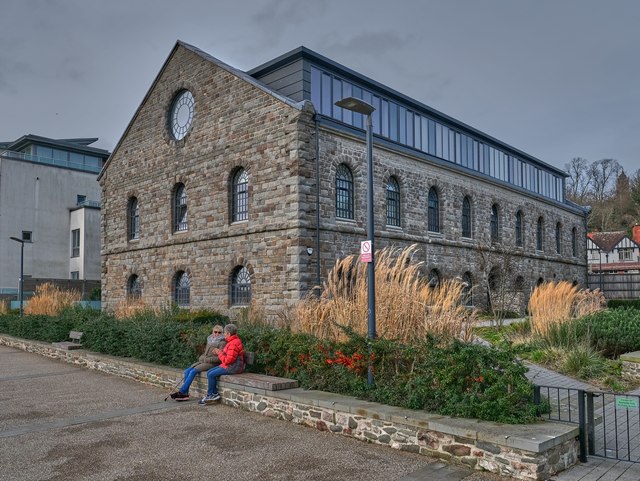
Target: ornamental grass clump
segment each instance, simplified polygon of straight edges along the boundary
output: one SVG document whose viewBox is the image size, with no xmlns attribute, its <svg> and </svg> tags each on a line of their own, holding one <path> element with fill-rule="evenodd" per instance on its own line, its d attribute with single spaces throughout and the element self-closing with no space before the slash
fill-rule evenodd
<svg viewBox="0 0 640 481">
<path fill-rule="evenodd" d="M 44 315 L 53 316 L 57 315 L 66 308 L 71 306 L 81 300 L 81 294 L 75 290 L 64 290 L 51 283 L 45 283 L 36 287 L 36 294 L 29 300 L 23 312 L 28 315 Z"/>
<path fill-rule="evenodd" d="M 160 314 L 160 309 L 154 307 L 144 302 L 140 297 L 129 296 L 126 298 L 118 302 L 113 310 L 113 315 L 118 319 L 124 319 L 147 313 L 153 316 Z"/>
<path fill-rule="evenodd" d="M 403 249 L 388 247 L 376 252 L 375 278 L 377 335 L 406 342 L 424 338 L 428 335 L 459 337 L 467 340 L 471 333 L 469 327 L 475 319 L 476 313 L 463 305 L 465 284 L 457 280 L 445 279 L 435 286 L 430 285 L 424 274 L 424 263 L 417 260 L 418 245 L 412 245 Z M 352 255 L 337 261 L 334 267 L 330 272 L 319 296 L 311 295 L 296 305 L 289 317 L 293 331 L 308 333 L 323 339 L 339 340 L 344 339 L 344 326 L 363 336 L 367 332 L 368 296 L 367 265 Z"/>
<path fill-rule="evenodd" d="M 562 281 L 560 282 L 549 282 L 541 284 L 534 289 L 529 302 L 529 312 L 531 319 L 531 327 L 533 332 L 542 336 L 547 336 L 552 326 L 563 323 L 590 313 L 598 312 L 607 306 L 601 291 L 580 290 L 569 282 Z"/>
<path fill-rule="evenodd" d="M 8 314 L 9 310 L 8 302 L 3 300 L 0 300 L 0 315 L 3 315 Z"/>
</svg>

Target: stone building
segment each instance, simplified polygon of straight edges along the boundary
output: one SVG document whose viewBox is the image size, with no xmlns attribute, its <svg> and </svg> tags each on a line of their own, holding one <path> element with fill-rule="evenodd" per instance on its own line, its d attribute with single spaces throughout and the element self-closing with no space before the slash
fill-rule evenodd
<svg viewBox="0 0 640 481">
<path fill-rule="evenodd" d="M 103 303 L 108 309 L 132 295 L 157 306 L 173 301 L 184 306 L 213 308 L 227 312 L 254 299 L 273 316 L 283 304 L 293 302 L 321 283 L 337 258 L 358 252 L 366 231 L 366 156 L 362 115 L 338 108 L 334 102 L 352 95 L 373 104 L 375 246 L 419 244 L 427 275 L 434 280 L 458 276 L 473 287 L 472 304 L 485 305 L 488 286 L 504 285 L 525 295 L 539 281 L 565 279 L 583 284 L 586 274 L 586 211 L 564 199 L 564 172 L 303 47 L 297 49 L 248 72 L 240 71 L 183 42 L 177 42 L 98 178 L 102 187 Z"/>
</svg>

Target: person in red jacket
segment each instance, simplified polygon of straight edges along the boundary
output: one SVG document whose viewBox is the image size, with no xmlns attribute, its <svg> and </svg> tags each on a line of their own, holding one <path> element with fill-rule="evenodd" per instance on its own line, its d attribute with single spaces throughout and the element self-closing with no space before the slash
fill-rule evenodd
<svg viewBox="0 0 640 481">
<path fill-rule="evenodd" d="M 242 372 L 244 368 L 244 352 L 242 343 L 240 339 L 237 335 L 237 327 L 233 324 L 229 324 L 224 327 L 224 333 L 226 344 L 223 349 L 214 349 L 212 353 L 217 355 L 221 362 L 220 365 L 208 370 L 207 373 L 208 384 L 207 395 L 198 404 L 205 405 L 220 400 L 221 398 L 217 391 L 217 381 L 219 376 L 226 374 L 238 374 Z"/>
</svg>

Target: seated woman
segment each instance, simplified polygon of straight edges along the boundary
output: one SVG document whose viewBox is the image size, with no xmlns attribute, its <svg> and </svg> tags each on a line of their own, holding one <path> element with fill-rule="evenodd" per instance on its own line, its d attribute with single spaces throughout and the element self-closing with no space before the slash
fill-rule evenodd
<svg viewBox="0 0 640 481">
<path fill-rule="evenodd" d="M 238 374 L 242 372 L 244 368 L 244 352 L 242 343 L 240 339 L 237 335 L 237 327 L 233 324 L 229 324 L 224 327 L 224 333 L 226 344 L 223 349 L 214 349 L 213 352 L 218 355 L 221 362 L 219 366 L 214 367 L 207 372 L 208 384 L 207 395 L 198 404 L 205 405 L 220 400 L 221 398 L 217 391 L 217 380 L 220 375 L 229 374 Z"/>
<path fill-rule="evenodd" d="M 171 393 L 171 398 L 177 401 L 185 401 L 189 399 L 189 388 L 195 377 L 199 372 L 207 371 L 212 368 L 220 364 L 220 359 L 214 351 L 218 349 L 222 349 L 226 343 L 223 333 L 223 326 L 217 325 L 212 328 L 212 334 L 207 337 L 207 343 L 204 352 L 199 358 L 197 362 L 193 364 L 184 371 L 184 380 L 182 385 L 177 392 Z"/>
</svg>

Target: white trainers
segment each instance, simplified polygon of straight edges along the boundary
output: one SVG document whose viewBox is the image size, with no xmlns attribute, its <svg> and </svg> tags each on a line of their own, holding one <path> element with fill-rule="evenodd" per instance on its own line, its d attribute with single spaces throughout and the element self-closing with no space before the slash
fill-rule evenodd
<svg viewBox="0 0 640 481">
<path fill-rule="evenodd" d="M 208 395 L 202 398 L 199 402 L 200 405 L 204 405 L 212 403 L 220 400 L 221 396 L 217 393 L 209 395 Z"/>
</svg>

